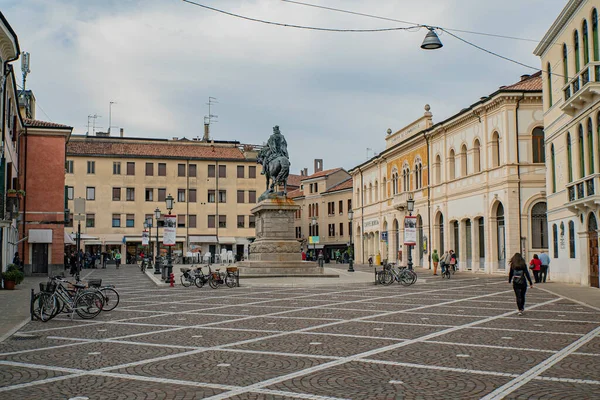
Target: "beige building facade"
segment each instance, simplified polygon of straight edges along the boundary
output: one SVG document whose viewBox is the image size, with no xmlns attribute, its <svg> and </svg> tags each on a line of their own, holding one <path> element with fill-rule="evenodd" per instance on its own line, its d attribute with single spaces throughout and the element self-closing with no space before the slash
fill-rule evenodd
<svg viewBox="0 0 600 400">
<path fill-rule="evenodd" d="M 546 135 L 548 219 L 551 241 L 549 254 L 551 258 L 550 275 L 552 279 L 599 288 L 598 265 L 598 222 L 600 206 L 600 48 L 598 18 L 600 3 L 596 0 L 569 0 L 534 52 L 540 58 L 544 74 L 544 122 Z"/>
<path fill-rule="evenodd" d="M 67 146 L 66 181 L 69 211 L 74 212 L 74 199 L 80 197 L 86 199 L 85 215 L 82 224 L 82 249 L 92 252 L 118 250 L 129 256 L 139 255 L 140 251 L 148 252 L 148 247 L 142 247 L 142 233 L 146 218 L 153 216 L 155 209 L 159 208 L 163 216 L 167 213 L 165 199 L 169 194 L 176 200 L 172 214 L 177 215 L 177 242 L 173 254 L 183 256 L 217 254 L 230 250 L 239 259 L 248 255 L 248 246 L 255 234 L 255 220 L 250 211 L 265 188 L 264 176 L 260 175 L 261 166 L 256 163 L 256 151 L 250 146 L 243 146 L 235 142 L 204 142 L 200 141 L 78 136 L 73 135 Z M 64 229 L 74 238 L 78 225 L 76 220 Z M 167 251 L 162 245 L 162 216 L 158 223 L 161 254 Z M 150 231 L 151 242 L 156 243 L 156 221 L 153 217 L 153 227 Z"/>
<path fill-rule="evenodd" d="M 410 196 L 416 201 L 412 215 L 417 216 L 417 242 L 411 248 L 413 265 L 430 267 L 430 253 L 435 248 L 440 254 L 451 249 L 457 253 L 460 269 L 492 273 L 506 270 L 508 260 L 515 252 L 523 252 L 527 258 L 546 248 L 548 244 L 545 210 L 545 176 L 541 79 L 539 74 L 524 75 L 519 82 L 499 89 L 444 121 L 434 124 L 428 105 L 422 117 L 394 134 L 388 129 L 386 150 L 351 170 L 355 188 L 355 236 L 357 244 L 357 256 L 361 254 L 365 261 L 371 256 L 407 265 L 409 248 L 404 245 L 404 217 L 409 215 L 405 205 Z"/>
<path fill-rule="evenodd" d="M 307 252 L 308 258 L 312 258 L 322 250 L 325 257 L 334 261 L 337 250 L 343 253 L 348 249 L 350 240 L 351 224 L 348 217 L 348 210 L 352 208 L 352 180 L 348 172 L 341 168 L 322 170 L 322 160 L 315 160 L 315 172 L 311 175 L 307 176 L 305 169 L 301 178 L 301 185 L 299 189 L 288 193 L 288 197 L 293 199 L 301 208 L 296 214 L 295 222 L 296 238 L 302 242 L 303 251 Z M 319 236 L 319 243 L 310 243 L 309 237 Z"/>
</svg>

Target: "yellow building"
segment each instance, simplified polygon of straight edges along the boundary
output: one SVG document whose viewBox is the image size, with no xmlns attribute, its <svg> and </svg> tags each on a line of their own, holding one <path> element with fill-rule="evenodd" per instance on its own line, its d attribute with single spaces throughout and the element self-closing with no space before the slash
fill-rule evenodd
<svg viewBox="0 0 600 400">
<path fill-rule="evenodd" d="M 600 287 L 598 268 L 598 221 L 600 209 L 600 46 L 598 20 L 600 5 L 599 1 L 569 0 L 533 53 L 540 57 L 544 75 L 544 122 L 546 135 L 548 220 L 551 236 L 550 256 L 551 260 L 549 274 L 552 279 L 594 287 Z"/>
<path fill-rule="evenodd" d="M 82 223 L 82 248 L 91 252 L 117 249 L 129 255 L 139 255 L 140 251 L 149 252 L 148 247 L 142 247 L 142 233 L 145 221 L 157 208 L 166 215 L 165 198 L 171 194 L 175 200 L 173 214 L 177 215 L 177 243 L 173 254 L 186 256 L 193 252 L 213 256 L 229 249 L 239 258 L 247 256 L 248 246 L 255 234 L 254 217 L 250 211 L 265 188 L 264 176 L 260 175 L 261 166 L 256 164 L 256 151 L 250 146 L 232 142 L 204 142 L 184 139 L 178 140 L 91 136 L 72 136 L 67 146 L 66 179 L 68 206 L 72 214 L 74 210 L 74 198 L 86 198 L 85 219 Z M 78 227 L 76 222 L 64 229 L 74 237 Z M 151 242 L 156 243 L 156 220 L 150 233 Z M 162 217 L 159 223 L 159 242 L 162 242 Z"/>
</svg>

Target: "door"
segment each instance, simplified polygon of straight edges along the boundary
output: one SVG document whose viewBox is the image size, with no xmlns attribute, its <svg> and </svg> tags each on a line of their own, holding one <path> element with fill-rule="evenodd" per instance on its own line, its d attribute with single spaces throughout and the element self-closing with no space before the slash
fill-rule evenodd
<svg viewBox="0 0 600 400">
<path fill-rule="evenodd" d="M 589 265 L 589 274 L 590 286 L 596 288 L 600 287 L 599 276 L 599 260 L 598 241 L 597 222 L 594 214 L 590 213 L 590 218 L 588 222 L 588 231 Z"/>
<path fill-rule="evenodd" d="M 465 230 L 466 242 L 466 265 L 468 270 L 472 270 L 472 243 L 471 220 L 469 219 L 465 221 L 465 226 L 466 232 Z"/>
<path fill-rule="evenodd" d="M 213 263 L 214 263 L 216 251 L 216 245 L 212 244 L 210 245 L 209 246 L 209 251 L 211 255 L 210 262 Z"/>
<path fill-rule="evenodd" d="M 498 230 L 497 234 L 498 238 L 498 269 L 504 270 L 506 266 L 505 242 L 505 231 L 504 220 L 501 224 L 498 220 Z"/>
<path fill-rule="evenodd" d="M 32 273 L 37 274 L 48 274 L 48 244 L 44 243 L 32 243 Z"/>
<path fill-rule="evenodd" d="M 242 245 L 238 244 L 237 246 L 236 244 L 236 261 L 241 261 L 244 255 L 244 245 Z"/>
</svg>

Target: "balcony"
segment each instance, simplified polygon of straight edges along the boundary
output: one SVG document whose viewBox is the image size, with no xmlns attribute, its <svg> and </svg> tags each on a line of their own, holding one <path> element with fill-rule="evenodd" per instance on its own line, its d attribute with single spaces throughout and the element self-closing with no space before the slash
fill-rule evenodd
<svg viewBox="0 0 600 400">
<path fill-rule="evenodd" d="M 408 201 L 408 194 L 411 192 L 401 192 L 394 195 L 393 194 L 392 205 L 393 207 L 400 210 L 401 211 L 406 209 L 407 199 Z"/>
<path fill-rule="evenodd" d="M 571 116 L 576 114 L 585 107 L 600 97 L 600 62 L 590 62 L 573 78 L 562 88 L 564 96 L 564 102 L 560 107 L 562 111 Z"/>
<path fill-rule="evenodd" d="M 595 209 L 600 202 L 600 196 L 596 194 L 595 188 L 600 186 L 600 174 L 594 174 L 570 183 L 566 185 L 568 197 L 568 203 L 566 204 L 568 209 L 573 212 L 577 212 L 586 211 L 590 209 Z"/>
</svg>

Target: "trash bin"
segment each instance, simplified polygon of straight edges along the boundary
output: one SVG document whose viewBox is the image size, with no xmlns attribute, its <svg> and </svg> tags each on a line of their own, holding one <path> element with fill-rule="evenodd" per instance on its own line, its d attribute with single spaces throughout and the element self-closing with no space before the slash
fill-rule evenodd
<svg viewBox="0 0 600 400">
<path fill-rule="evenodd" d="M 375 265 L 381 265 L 381 255 L 379 254 L 377 254 L 375 258 Z"/>
</svg>

